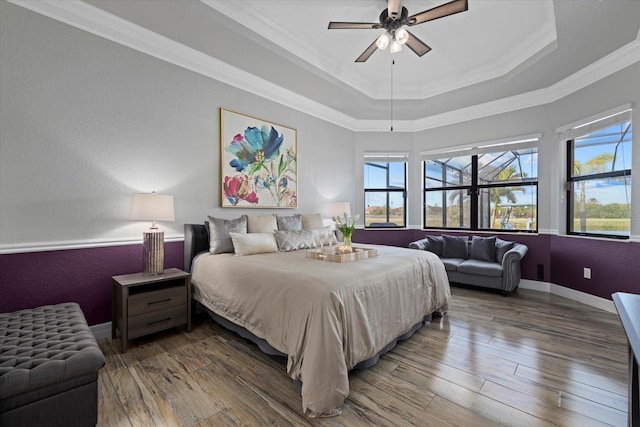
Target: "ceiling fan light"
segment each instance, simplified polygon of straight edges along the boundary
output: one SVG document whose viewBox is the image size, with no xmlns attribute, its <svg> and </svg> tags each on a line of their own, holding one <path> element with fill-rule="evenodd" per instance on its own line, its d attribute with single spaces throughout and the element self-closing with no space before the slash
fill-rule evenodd
<svg viewBox="0 0 640 427">
<path fill-rule="evenodd" d="M 395 31 L 395 39 L 399 44 L 403 45 L 408 41 L 409 37 L 409 33 L 403 28 L 401 28 Z"/>
<path fill-rule="evenodd" d="M 386 32 L 382 34 L 381 34 L 376 41 L 376 45 L 379 49 L 383 50 L 386 49 L 389 44 L 391 40 L 391 36 Z"/>
<path fill-rule="evenodd" d="M 402 45 L 394 39 L 394 40 L 391 41 L 390 48 L 390 53 L 396 53 L 401 51 L 402 49 Z"/>
</svg>

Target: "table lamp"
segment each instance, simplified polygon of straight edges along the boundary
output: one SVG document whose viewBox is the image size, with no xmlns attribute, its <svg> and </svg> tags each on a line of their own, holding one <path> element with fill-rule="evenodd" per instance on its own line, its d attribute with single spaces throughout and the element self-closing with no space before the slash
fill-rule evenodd
<svg viewBox="0 0 640 427">
<path fill-rule="evenodd" d="M 141 220 L 152 221 L 151 228 L 143 233 L 143 274 L 148 275 L 158 275 L 163 273 L 164 269 L 164 232 L 157 229 L 156 221 L 175 221 L 174 200 L 172 195 L 161 195 L 154 192 L 152 193 L 134 194 L 132 202 L 130 220 Z"/>
</svg>

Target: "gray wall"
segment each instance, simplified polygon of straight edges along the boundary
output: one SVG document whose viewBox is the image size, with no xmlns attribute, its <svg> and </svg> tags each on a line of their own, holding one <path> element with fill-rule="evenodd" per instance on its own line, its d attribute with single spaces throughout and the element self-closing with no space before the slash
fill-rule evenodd
<svg viewBox="0 0 640 427">
<path fill-rule="evenodd" d="M 355 189 L 352 184 L 353 132 L 306 115 L 282 105 L 215 81 L 0 0 L 0 249 L 140 240 L 142 231 L 149 225 L 128 220 L 132 192 L 155 192 L 175 195 L 176 222 L 161 224 L 167 237 L 182 235 L 182 223 L 203 221 L 207 214 L 232 218 L 248 210 L 220 209 L 219 108 L 224 107 L 295 128 L 298 132 L 299 212 L 322 212 L 328 215 L 328 202 L 332 200 L 354 200 Z M 250 209 L 255 214 L 263 210 Z"/>
<path fill-rule="evenodd" d="M 162 224 L 168 237 L 181 235 L 184 222 L 201 222 L 207 214 L 229 217 L 256 210 L 220 209 L 219 166 L 219 107 L 229 108 L 298 129 L 299 179 L 299 212 L 321 212 L 328 216 L 328 203 L 333 200 L 351 200 L 353 213 L 364 211 L 362 153 L 366 151 L 409 151 L 409 227 L 422 226 L 422 202 L 419 153 L 423 150 L 540 132 L 544 135 L 540 145 L 539 230 L 553 232 L 564 230 L 564 206 L 562 200 L 563 146 L 556 137 L 556 128 L 628 102 L 640 101 L 640 64 L 636 64 L 554 103 L 420 132 L 353 132 L 122 46 L 0 0 L 0 250 L 34 247 L 138 240 L 146 225 L 127 220 L 132 193 L 155 191 L 175 195 L 177 222 Z M 640 235 L 640 186 L 633 186 L 632 236 Z M 634 132 L 634 148 L 640 147 L 640 132 Z M 634 149 L 634 165 L 640 164 L 640 149 Z"/>
</svg>

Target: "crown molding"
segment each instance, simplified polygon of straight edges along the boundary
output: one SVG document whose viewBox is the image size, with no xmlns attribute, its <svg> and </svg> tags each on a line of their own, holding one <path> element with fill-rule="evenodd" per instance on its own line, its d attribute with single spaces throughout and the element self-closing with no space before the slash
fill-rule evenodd
<svg viewBox="0 0 640 427">
<path fill-rule="evenodd" d="M 354 131 L 388 132 L 390 122 L 386 120 L 359 120 L 200 52 L 79 0 L 56 1 L 52 0 L 31 1 L 27 0 L 6 0 L 14 4 L 157 58 L 253 94 L 295 109 L 341 127 Z M 639 38 L 579 71 L 546 88 L 501 99 L 471 106 L 411 121 L 394 121 L 394 131 L 416 132 L 551 103 L 581 89 L 626 67 L 640 61 L 640 42 Z"/>
</svg>

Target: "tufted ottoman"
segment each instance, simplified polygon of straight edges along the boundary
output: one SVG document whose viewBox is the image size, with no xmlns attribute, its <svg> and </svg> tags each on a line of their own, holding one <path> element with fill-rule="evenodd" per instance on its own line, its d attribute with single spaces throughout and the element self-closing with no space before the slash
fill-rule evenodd
<svg viewBox="0 0 640 427">
<path fill-rule="evenodd" d="M 78 304 L 74 303 L 65 303 L 0 314 L 0 426 L 89 426 L 97 424 L 97 387 L 98 371 L 106 362 Z"/>
</svg>

